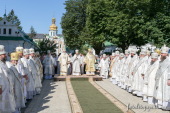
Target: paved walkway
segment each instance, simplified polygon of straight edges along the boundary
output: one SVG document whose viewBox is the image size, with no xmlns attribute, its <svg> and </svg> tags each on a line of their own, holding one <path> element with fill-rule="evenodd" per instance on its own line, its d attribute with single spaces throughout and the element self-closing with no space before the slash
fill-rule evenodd
<svg viewBox="0 0 170 113">
<path fill-rule="evenodd" d="M 43 83 L 43 87 L 40 95 L 36 95 L 32 101 L 29 104 L 24 113 L 71 113 L 71 109 L 70 104 L 67 93 L 65 81 L 55 82 L 52 81 L 54 80 L 45 80 Z"/>
<path fill-rule="evenodd" d="M 134 109 L 132 109 L 134 112 L 139 113 L 170 113 L 169 111 L 163 111 L 160 109 L 154 109 L 156 108 L 152 105 L 150 105 L 147 103 L 142 101 L 142 98 L 141 98 L 134 96 L 126 91 L 117 86 L 112 84 L 109 79 L 105 79 L 102 81 L 97 81 L 96 83 L 103 88 L 112 95 L 127 106 L 131 107 L 131 109 L 134 105 Z M 137 108 L 139 109 L 135 109 L 135 107 Z M 146 110 L 145 108 L 146 106 Z M 149 109 L 150 107 L 150 111 Z M 128 110 L 128 107 L 127 108 Z"/>
</svg>

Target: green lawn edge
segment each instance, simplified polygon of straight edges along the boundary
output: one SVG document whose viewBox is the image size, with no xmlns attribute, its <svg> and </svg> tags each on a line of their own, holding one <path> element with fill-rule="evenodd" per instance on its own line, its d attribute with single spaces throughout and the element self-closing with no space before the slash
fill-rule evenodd
<svg viewBox="0 0 170 113">
<path fill-rule="evenodd" d="M 84 113 L 124 113 L 115 105 L 101 93 L 89 82 L 87 78 L 72 78 L 71 81 L 71 83 L 73 87 L 75 93 L 81 106 Z"/>
</svg>

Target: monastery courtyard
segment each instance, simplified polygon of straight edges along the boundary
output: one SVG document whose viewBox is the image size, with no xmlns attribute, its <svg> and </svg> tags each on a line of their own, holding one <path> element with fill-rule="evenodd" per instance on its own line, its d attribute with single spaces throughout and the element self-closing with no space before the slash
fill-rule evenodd
<svg viewBox="0 0 170 113">
<path fill-rule="evenodd" d="M 66 80 L 59 79 L 62 81 L 50 80 L 44 80 L 42 90 L 40 95 L 36 95 L 33 100 L 29 101 L 25 109 L 22 109 L 22 113 L 99 113 L 92 110 L 93 111 L 84 111 L 82 110 L 83 106 L 80 105 L 81 98 L 77 96 L 76 95 L 74 91 L 78 90 L 77 89 L 76 87 L 73 91 L 73 88 L 74 84 L 72 83 L 70 79 L 72 77 L 67 77 Z M 117 106 L 118 109 L 120 109 L 119 111 L 113 110 L 111 112 L 106 110 L 105 109 L 103 113 L 119 113 L 120 111 L 123 113 L 169 113 L 169 111 L 163 111 L 160 109 L 154 107 L 156 106 L 154 106 L 142 101 L 142 98 L 134 96 L 123 89 L 117 86 L 112 84 L 109 79 L 104 79 L 101 81 L 99 81 L 101 79 L 96 79 L 94 80 L 99 80 L 94 82 L 92 77 L 90 77 L 88 81 L 93 87 L 94 87 L 112 103 Z M 92 96 L 94 100 L 92 101 L 99 101 L 94 99 L 97 98 L 97 94 Z M 100 103 L 96 103 L 97 109 L 101 108 L 100 107 Z M 78 79 L 77 81 L 81 83 L 81 78 L 75 78 L 75 80 Z M 82 92 L 84 88 L 85 89 L 86 88 L 82 87 Z M 80 98 L 80 101 L 78 101 L 78 98 Z"/>
</svg>

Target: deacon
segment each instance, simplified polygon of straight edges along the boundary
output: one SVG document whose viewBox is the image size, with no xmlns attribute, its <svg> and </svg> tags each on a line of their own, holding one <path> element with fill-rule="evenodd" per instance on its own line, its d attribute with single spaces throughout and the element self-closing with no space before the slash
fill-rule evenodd
<svg viewBox="0 0 170 113">
<path fill-rule="evenodd" d="M 72 69 L 73 71 L 72 66 L 73 68 L 72 59 L 73 61 L 72 57 L 73 59 L 72 54 L 71 52 L 69 55 L 70 60 L 71 60 L 69 64 L 67 65 L 68 67 L 67 75 L 72 75 Z"/>
<path fill-rule="evenodd" d="M 16 109 L 15 113 L 20 113 L 20 108 L 26 107 L 25 106 L 25 99 L 24 95 L 23 88 L 21 80 L 22 79 L 22 75 L 19 74 L 18 71 L 20 67 L 19 67 L 18 63 L 19 57 L 18 53 L 14 52 L 12 53 L 11 54 L 11 62 L 6 62 L 7 65 L 10 70 L 10 71 L 12 75 L 14 88 L 14 94 L 16 106 Z"/>
<path fill-rule="evenodd" d="M 66 50 L 65 48 L 62 54 L 61 52 L 61 54 L 58 59 L 58 60 L 60 63 L 60 75 L 62 76 L 66 76 L 67 74 L 68 69 L 68 65 L 71 61 L 70 57 L 69 56 L 66 52 Z"/>
<path fill-rule="evenodd" d="M 0 103 L 0 113 L 10 113 L 15 112 L 16 105 L 15 103 L 14 96 L 13 85 L 11 76 L 12 76 L 9 69 L 8 68 L 5 62 L 6 62 L 6 58 L 7 58 L 5 50 L 3 45 L 0 45 L 0 100 L 1 98 Z"/>
<path fill-rule="evenodd" d="M 84 59 L 84 63 L 86 64 L 86 70 L 85 68 L 86 74 L 90 75 L 94 75 L 95 73 L 95 67 L 96 59 L 92 51 L 92 49 L 88 49 L 88 52 Z"/>
<path fill-rule="evenodd" d="M 81 66 L 80 67 L 81 71 L 81 75 L 85 74 L 84 69 L 84 61 L 83 63 L 84 59 L 84 55 L 82 54 L 80 54 L 80 60 Z"/>
<path fill-rule="evenodd" d="M 106 79 L 108 78 L 108 73 L 109 69 L 108 71 L 109 67 L 109 63 L 107 59 L 106 58 L 106 54 L 103 54 L 103 56 L 100 62 L 98 67 L 100 68 L 100 76 L 101 76 Z"/>
<path fill-rule="evenodd" d="M 52 76 L 55 64 L 54 62 L 55 62 L 51 55 L 51 53 L 49 49 L 47 52 L 47 56 L 45 57 L 43 61 L 43 65 L 45 69 L 44 68 L 45 79 L 52 79 Z"/>
<path fill-rule="evenodd" d="M 117 72 L 118 65 L 117 65 L 119 61 L 119 56 L 120 52 L 119 51 L 115 51 L 115 55 L 114 64 L 112 66 L 111 73 L 112 73 L 111 77 L 112 75 L 112 80 L 111 80 L 113 84 L 117 84 L 116 80 Z"/>
<path fill-rule="evenodd" d="M 75 54 L 72 59 L 72 64 L 73 66 L 72 73 L 73 71 L 72 75 L 81 75 L 81 68 L 80 70 L 81 62 L 80 57 L 79 50 L 75 50 Z"/>
</svg>

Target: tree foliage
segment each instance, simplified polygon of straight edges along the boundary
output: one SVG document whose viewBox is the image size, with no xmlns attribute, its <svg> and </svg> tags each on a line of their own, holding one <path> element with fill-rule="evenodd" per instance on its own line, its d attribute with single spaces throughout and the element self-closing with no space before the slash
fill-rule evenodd
<svg viewBox="0 0 170 113">
<path fill-rule="evenodd" d="M 154 44 L 159 47 L 163 44 L 170 44 L 170 1 L 166 0 L 88 0 L 88 4 L 86 6 L 86 13 L 85 24 L 80 30 L 78 27 L 74 28 L 73 26 L 77 25 L 81 25 L 81 22 L 75 24 L 77 18 L 71 23 L 66 23 L 64 24 L 72 26 L 71 30 L 74 31 L 75 29 L 81 31 L 77 37 L 71 42 L 67 41 L 67 43 L 70 47 L 70 43 L 82 41 L 83 43 L 91 45 L 95 49 L 98 54 L 102 47 L 102 43 L 107 40 L 115 44 L 120 47 L 124 50 L 127 49 L 130 44 L 133 44 L 139 46 L 143 45 L 149 42 L 150 43 Z M 70 7 L 75 7 L 77 3 L 85 0 L 68 0 L 70 5 L 66 4 L 66 8 L 70 9 Z M 67 27 L 63 27 L 63 33 L 66 37 L 69 33 L 64 31 L 68 31 Z M 78 12 L 70 12 L 69 15 L 76 15 Z M 64 16 L 66 20 L 67 18 L 68 12 L 66 12 Z M 68 40 L 74 37 L 70 35 Z M 71 1 L 75 1 L 73 5 Z M 77 46 L 72 45 L 73 48 Z M 76 36 L 76 32 L 75 33 Z"/>
<path fill-rule="evenodd" d="M 68 47 L 69 46 L 71 49 L 80 48 L 84 43 L 84 41 L 79 39 L 81 38 L 80 37 L 85 26 L 86 20 L 86 10 L 87 0 L 68 0 L 65 2 L 66 8 L 65 6 L 66 11 L 67 12 L 63 15 L 61 25 L 63 30 L 63 34 Z"/>
<path fill-rule="evenodd" d="M 18 17 L 17 15 L 16 17 L 14 10 L 12 9 L 7 16 L 7 20 L 12 22 L 13 23 L 18 26 L 18 29 L 22 30 L 22 26 L 20 25 L 21 23 Z"/>
<path fill-rule="evenodd" d="M 46 38 L 42 40 L 37 43 L 38 51 L 40 51 L 41 55 L 42 53 L 46 53 L 48 49 L 49 50 L 52 52 L 52 53 L 56 51 L 56 44 L 53 40 L 47 39 Z"/>
<path fill-rule="evenodd" d="M 28 34 L 31 39 L 33 39 L 37 34 L 33 26 L 31 26 L 30 31 L 30 33 Z"/>
</svg>

